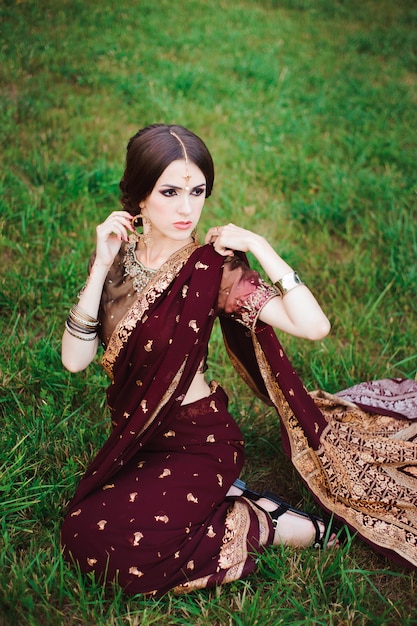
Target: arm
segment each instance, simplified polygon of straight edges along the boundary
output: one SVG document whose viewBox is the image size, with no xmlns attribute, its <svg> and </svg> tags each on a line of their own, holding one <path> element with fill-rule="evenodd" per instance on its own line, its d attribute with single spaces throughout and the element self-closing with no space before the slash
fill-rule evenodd
<svg viewBox="0 0 417 626">
<path fill-rule="evenodd" d="M 299 285 L 284 296 L 270 299 L 262 309 L 259 319 L 289 334 L 296 336 L 313 340 L 317 340 L 326 336 L 330 329 L 330 323 L 314 296 L 305 285 Z M 293 270 L 275 251 L 264 238 L 250 231 L 243 229 L 232 224 L 217 228 L 213 228 L 209 230 L 205 239 L 206 243 L 212 243 L 219 254 L 226 256 L 233 254 L 233 250 L 252 253 L 261 265 L 273 284 L 274 283 Z"/>
<path fill-rule="evenodd" d="M 78 305 L 83 312 L 93 318 L 97 318 L 104 284 L 108 272 L 112 265 L 113 261 L 119 250 L 122 242 L 128 240 L 128 230 L 132 230 L 131 222 L 132 216 L 126 211 L 115 211 L 96 229 L 97 238 L 96 255 L 85 287 L 80 297 Z M 84 341 L 72 335 L 66 329 L 63 334 L 61 351 L 63 364 L 70 372 L 77 372 L 86 368 L 94 358 L 97 352 L 98 344 L 98 337 L 91 341 Z"/>
</svg>

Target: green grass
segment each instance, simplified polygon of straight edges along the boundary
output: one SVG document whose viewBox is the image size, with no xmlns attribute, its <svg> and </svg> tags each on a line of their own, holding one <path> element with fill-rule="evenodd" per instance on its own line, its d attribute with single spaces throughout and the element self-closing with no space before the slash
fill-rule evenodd
<svg viewBox="0 0 417 626">
<path fill-rule="evenodd" d="M 415 624 L 415 577 L 382 559 L 354 537 L 341 550 L 322 554 L 274 549 L 260 558 L 259 569 L 251 578 L 218 589 L 154 600 L 126 597 L 116 588 L 104 590 L 69 567 L 60 556 L 59 531 L 66 505 L 89 461 L 107 437 L 109 423 L 103 395 L 107 381 L 97 362 L 77 376 L 63 370 L 60 360 L 60 338 L 66 314 L 84 280 L 86 263 L 94 244 L 95 226 L 118 205 L 118 188 L 127 140 L 137 129 L 153 121 L 186 124 L 205 139 L 217 163 L 215 189 L 202 218 L 200 235 L 210 226 L 231 221 L 264 234 L 314 290 L 334 325 L 327 340 L 314 344 L 288 337 L 281 339 L 306 385 L 334 391 L 365 379 L 417 375 L 417 337 L 416 132 L 417 11 L 411 0 L 245 0 L 229 1 L 155 0 L 60 0 L 3 0 L 0 57 L 2 152 L 0 174 L 0 405 L 2 421 L 0 436 L 0 558 L 0 623 L 15 625 L 180 625 Z M 277 415 L 252 397 L 230 370 L 216 326 L 211 349 L 211 371 L 228 389 L 232 407 L 247 440 L 248 461 L 245 476 L 258 488 L 271 487 L 302 507 L 316 508 L 282 451 Z"/>
</svg>

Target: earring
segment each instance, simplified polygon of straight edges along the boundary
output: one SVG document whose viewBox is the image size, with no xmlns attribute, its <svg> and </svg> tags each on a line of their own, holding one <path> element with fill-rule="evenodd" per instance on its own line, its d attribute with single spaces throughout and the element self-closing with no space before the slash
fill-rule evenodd
<svg viewBox="0 0 417 626">
<path fill-rule="evenodd" d="M 141 239 L 146 247 L 152 247 L 152 224 L 149 218 L 141 212 L 135 216 L 132 220 L 132 224 L 135 229 L 142 226 L 143 232 L 139 235 Z M 145 234 L 145 224 L 147 228 L 147 232 Z"/>
<path fill-rule="evenodd" d="M 152 225 L 151 220 L 147 217 L 143 215 L 142 216 L 143 228 L 146 224 L 147 228 L 147 232 L 145 233 L 144 227 L 143 230 L 143 241 L 146 247 L 151 247 L 153 242 L 152 237 Z"/>
<path fill-rule="evenodd" d="M 142 226 L 142 216 L 139 212 L 132 220 L 132 225 L 135 229 L 141 226 Z"/>
</svg>

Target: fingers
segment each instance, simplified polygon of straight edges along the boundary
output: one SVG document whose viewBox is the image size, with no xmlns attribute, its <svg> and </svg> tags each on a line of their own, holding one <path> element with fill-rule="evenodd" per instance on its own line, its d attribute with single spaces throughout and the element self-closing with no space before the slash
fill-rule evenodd
<svg viewBox="0 0 417 626">
<path fill-rule="evenodd" d="M 108 216 L 104 222 L 97 226 L 96 230 L 98 238 L 105 240 L 111 237 L 115 237 L 120 241 L 128 241 L 128 231 L 134 231 L 132 223 L 133 216 L 129 213 L 125 211 L 114 211 Z"/>
<path fill-rule="evenodd" d="M 211 243 L 216 251 L 222 256 L 226 256 L 233 255 L 233 251 L 227 243 L 227 237 L 225 233 L 225 227 L 211 227 L 207 233 L 205 239 L 205 243 Z"/>
<path fill-rule="evenodd" d="M 214 243 L 218 237 L 220 233 L 221 229 L 221 227 L 213 227 L 208 230 L 208 231 L 205 237 L 205 243 Z"/>
<path fill-rule="evenodd" d="M 205 243 L 211 243 L 216 251 L 223 256 L 229 256 L 234 254 L 234 250 L 240 250 L 242 245 L 240 240 L 243 230 L 230 223 L 224 226 L 219 226 L 210 228 L 205 237 Z"/>
</svg>

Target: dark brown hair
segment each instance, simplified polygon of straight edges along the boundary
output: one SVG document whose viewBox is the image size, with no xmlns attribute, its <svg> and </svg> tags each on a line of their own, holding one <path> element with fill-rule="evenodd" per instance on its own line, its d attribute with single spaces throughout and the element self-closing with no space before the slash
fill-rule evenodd
<svg viewBox="0 0 417 626">
<path fill-rule="evenodd" d="M 140 212 L 139 205 L 152 191 L 157 181 L 165 169 L 175 160 L 184 159 L 184 151 L 180 142 L 170 131 L 174 132 L 185 146 L 189 161 L 195 164 L 204 174 L 206 181 L 206 197 L 210 196 L 214 180 L 214 167 L 211 155 L 203 141 L 191 131 L 181 126 L 176 125 L 154 124 L 139 130 L 128 142 L 127 149 L 125 170 L 120 183 L 122 194 L 121 202 L 124 209 L 135 215 Z"/>
</svg>

